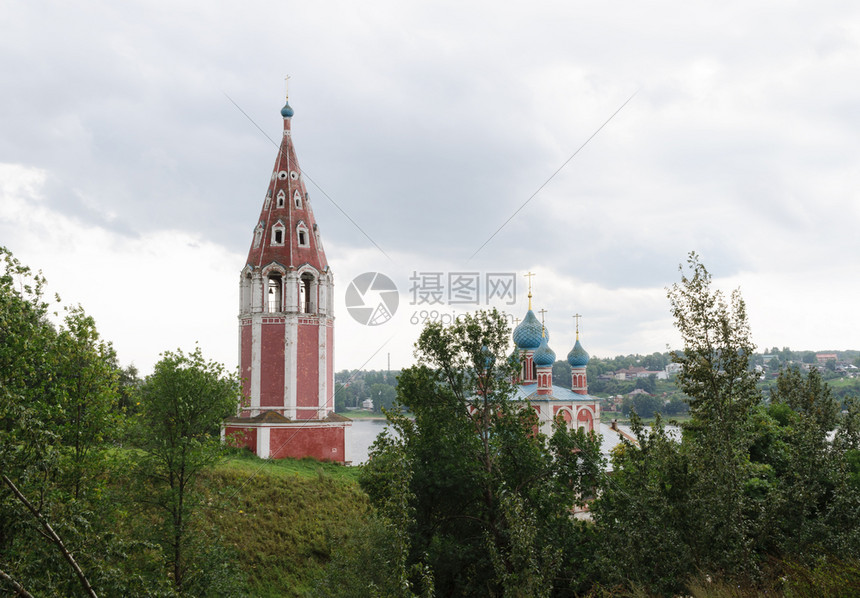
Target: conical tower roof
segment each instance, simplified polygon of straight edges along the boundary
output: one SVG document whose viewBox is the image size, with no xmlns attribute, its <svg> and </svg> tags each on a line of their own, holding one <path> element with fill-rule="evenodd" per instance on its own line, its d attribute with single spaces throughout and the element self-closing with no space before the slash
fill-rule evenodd
<svg viewBox="0 0 860 598">
<path fill-rule="evenodd" d="M 256 268 L 276 262 L 286 268 L 299 268 L 307 263 L 322 272 L 329 268 L 302 174 L 296 155 L 291 134 L 291 119 L 294 113 L 288 102 L 280 111 L 284 121 L 283 135 L 258 223 L 255 228 L 247 263 Z"/>
</svg>

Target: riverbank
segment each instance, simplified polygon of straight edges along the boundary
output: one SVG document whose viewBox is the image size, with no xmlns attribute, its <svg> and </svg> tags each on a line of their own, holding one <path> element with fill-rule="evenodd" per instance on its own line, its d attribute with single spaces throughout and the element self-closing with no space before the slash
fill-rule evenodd
<svg viewBox="0 0 860 598">
<path fill-rule="evenodd" d="M 617 421 L 618 424 L 630 426 L 630 417 L 625 417 L 619 412 L 609 412 L 601 411 L 601 423 L 609 424 L 613 421 Z M 664 424 L 669 424 L 682 423 L 690 420 L 690 414 L 670 416 L 669 415 L 661 416 L 661 419 Z M 650 418 L 641 418 L 643 424 L 649 427 L 657 420 L 654 416 Z"/>
<path fill-rule="evenodd" d="M 338 412 L 338 414 L 353 420 L 372 420 L 385 421 L 386 417 L 383 414 L 372 411 L 364 410 L 346 410 L 348 411 Z"/>
</svg>

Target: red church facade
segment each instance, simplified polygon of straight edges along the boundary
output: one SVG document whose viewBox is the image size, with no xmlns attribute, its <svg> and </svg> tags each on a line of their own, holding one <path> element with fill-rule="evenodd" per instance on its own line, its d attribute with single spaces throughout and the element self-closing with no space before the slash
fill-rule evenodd
<svg viewBox="0 0 860 598">
<path fill-rule="evenodd" d="M 339 462 L 349 462 L 348 448 L 349 420 L 334 413 L 334 354 L 333 275 L 329 267 L 292 141 L 291 120 L 294 113 L 288 102 L 281 111 L 284 122 L 283 137 L 244 268 L 240 276 L 239 358 L 245 400 L 237 416 L 227 420 L 222 427 L 223 436 L 264 458 L 307 457 Z"/>
</svg>

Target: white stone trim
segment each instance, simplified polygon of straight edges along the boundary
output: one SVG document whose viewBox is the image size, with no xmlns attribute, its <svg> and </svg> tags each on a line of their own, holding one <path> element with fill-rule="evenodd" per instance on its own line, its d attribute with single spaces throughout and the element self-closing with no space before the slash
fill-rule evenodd
<svg viewBox="0 0 860 598">
<path fill-rule="evenodd" d="M 271 427 L 265 427 L 261 426 L 256 428 L 257 432 L 256 438 L 257 442 L 256 453 L 258 457 L 266 459 L 270 457 L 270 433 Z"/>
<path fill-rule="evenodd" d="M 327 338 L 325 320 L 321 318 L 318 322 L 318 360 L 318 405 L 320 417 L 325 417 L 328 413 L 326 405 L 327 401 L 327 361 L 328 357 L 327 344 Z"/>
<path fill-rule="evenodd" d="M 293 313 L 287 315 L 285 323 L 284 378 L 284 400 L 285 416 L 296 420 L 297 394 L 297 372 L 298 350 L 298 321 L 297 314 Z"/>
<path fill-rule="evenodd" d="M 259 314 L 252 318 L 251 327 L 251 364 L 250 405 L 252 415 L 256 415 L 254 409 L 260 406 L 261 402 L 261 361 L 262 339 L 262 318 Z"/>
</svg>

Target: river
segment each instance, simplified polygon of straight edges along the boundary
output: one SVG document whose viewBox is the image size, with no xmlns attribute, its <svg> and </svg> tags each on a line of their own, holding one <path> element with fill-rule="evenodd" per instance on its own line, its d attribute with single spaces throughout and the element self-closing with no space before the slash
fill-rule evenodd
<svg viewBox="0 0 860 598">
<path fill-rule="evenodd" d="M 353 465 L 359 465 L 367 462 L 369 449 L 376 437 L 386 426 L 387 422 L 383 420 L 355 419 L 353 423 L 349 435 L 350 448 Z M 600 432 L 602 436 L 601 451 L 608 462 L 610 452 L 612 448 L 621 442 L 619 434 L 610 429 L 608 424 L 600 423 Z M 632 433 L 628 426 L 620 426 L 620 428 L 629 434 Z M 672 430 L 674 426 L 667 426 L 667 429 Z"/>
</svg>

